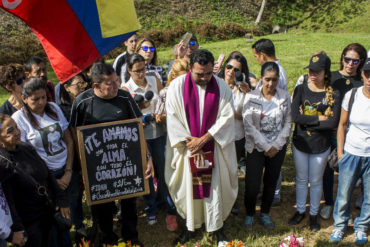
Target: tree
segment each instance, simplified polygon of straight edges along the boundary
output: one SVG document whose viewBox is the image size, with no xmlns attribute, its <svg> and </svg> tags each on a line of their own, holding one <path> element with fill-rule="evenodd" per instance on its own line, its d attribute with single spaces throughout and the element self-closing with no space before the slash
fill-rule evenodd
<svg viewBox="0 0 370 247">
<path fill-rule="evenodd" d="M 266 0 L 262 0 L 261 6 L 257 17 L 255 23 L 257 25 L 260 23 L 264 9 L 266 5 Z"/>
</svg>

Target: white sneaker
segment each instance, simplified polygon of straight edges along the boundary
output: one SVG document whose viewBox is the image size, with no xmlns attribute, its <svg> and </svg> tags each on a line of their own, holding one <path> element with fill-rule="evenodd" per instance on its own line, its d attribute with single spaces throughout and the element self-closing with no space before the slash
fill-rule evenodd
<svg viewBox="0 0 370 247">
<path fill-rule="evenodd" d="M 329 205 L 326 205 L 321 209 L 320 214 L 321 218 L 326 219 L 324 220 L 328 220 L 330 218 L 332 211 L 332 209 L 333 207 Z"/>
</svg>

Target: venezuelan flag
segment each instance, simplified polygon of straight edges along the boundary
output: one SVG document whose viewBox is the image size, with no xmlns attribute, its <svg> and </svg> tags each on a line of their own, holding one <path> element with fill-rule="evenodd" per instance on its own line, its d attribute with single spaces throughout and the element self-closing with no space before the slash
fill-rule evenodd
<svg viewBox="0 0 370 247">
<path fill-rule="evenodd" d="M 0 0 L 0 7 L 23 20 L 36 34 L 44 48 L 52 66 L 57 76 L 62 83 L 82 71 L 102 56 L 121 44 L 140 28 L 137 18 L 133 0 Z"/>
</svg>

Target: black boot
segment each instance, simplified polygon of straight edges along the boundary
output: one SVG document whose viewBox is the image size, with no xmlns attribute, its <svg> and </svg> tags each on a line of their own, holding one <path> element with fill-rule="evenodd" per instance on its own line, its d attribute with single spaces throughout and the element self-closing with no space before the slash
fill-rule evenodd
<svg viewBox="0 0 370 247">
<path fill-rule="evenodd" d="M 220 229 L 214 232 L 214 234 L 216 237 L 217 241 L 217 245 L 221 242 L 226 241 L 224 242 L 228 242 L 228 240 L 224 233 L 223 232 L 223 228 Z"/>
<path fill-rule="evenodd" d="M 310 230 L 315 232 L 320 230 L 321 228 L 320 224 L 318 222 L 317 215 L 310 215 L 309 220 L 310 218 Z"/>
<path fill-rule="evenodd" d="M 194 233 L 195 232 L 188 231 L 186 228 L 173 242 L 173 246 L 177 246 L 179 244 L 177 243 L 184 244 L 187 242 L 193 237 Z"/>
<path fill-rule="evenodd" d="M 305 213 L 299 213 L 297 210 L 296 213 L 294 215 L 288 222 L 289 225 L 298 225 L 305 217 Z"/>
</svg>

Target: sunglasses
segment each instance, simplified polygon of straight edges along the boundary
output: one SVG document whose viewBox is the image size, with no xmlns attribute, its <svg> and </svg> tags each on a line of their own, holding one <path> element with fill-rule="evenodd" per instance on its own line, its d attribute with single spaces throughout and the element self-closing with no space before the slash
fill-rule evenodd
<svg viewBox="0 0 370 247">
<path fill-rule="evenodd" d="M 227 64 L 226 67 L 226 69 L 230 70 L 233 69 L 235 73 L 236 72 L 240 72 L 240 69 L 235 67 L 230 64 Z"/>
<path fill-rule="evenodd" d="M 156 48 L 155 47 L 143 46 L 142 45 L 141 49 L 146 52 L 148 51 L 153 52 L 155 52 Z"/>
<path fill-rule="evenodd" d="M 195 41 L 190 41 L 189 44 L 191 46 L 195 46 L 197 42 Z"/>
<path fill-rule="evenodd" d="M 345 62 L 349 64 L 352 60 L 352 62 L 355 66 L 356 65 L 360 63 L 360 59 L 354 59 L 347 57 L 345 57 L 343 58 Z"/>
<path fill-rule="evenodd" d="M 21 77 L 16 80 L 16 84 L 19 85 L 21 85 L 26 78 L 24 75 L 23 77 Z"/>
<path fill-rule="evenodd" d="M 80 88 L 86 88 L 87 86 L 87 82 L 83 81 L 79 81 L 81 82 L 77 82 L 69 85 L 72 86 L 78 86 Z"/>
</svg>

